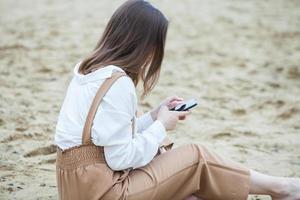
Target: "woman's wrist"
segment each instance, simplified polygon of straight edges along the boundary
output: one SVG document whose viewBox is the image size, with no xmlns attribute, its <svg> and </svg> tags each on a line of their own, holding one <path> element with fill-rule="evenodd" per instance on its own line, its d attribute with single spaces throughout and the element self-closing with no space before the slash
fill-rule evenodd
<svg viewBox="0 0 300 200">
<path fill-rule="evenodd" d="M 150 111 L 150 114 L 154 122 L 158 121 L 164 128 L 166 132 L 166 129 L 167 131 L 164 121 L 162 119 L 158 119 L 158 113 L 161 106 L 157 107 L 157 108 Z"/>
</svg>

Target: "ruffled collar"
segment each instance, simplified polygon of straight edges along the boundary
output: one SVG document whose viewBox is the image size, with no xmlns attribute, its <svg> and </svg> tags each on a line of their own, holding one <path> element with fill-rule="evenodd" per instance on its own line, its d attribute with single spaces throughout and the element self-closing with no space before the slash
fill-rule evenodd
<svg viewBox="0 0 300 200">
<path fill-rule="evenodd" d="M 111 77 L 113 72 L 116 71 L 126 72 L 123 69 L 117 66 L 113 65 L 109 65 L 98 69 L 86 75 L 80 74 L 78 71 L 80 64 L 81 63 L 79 63 L 75 65 L 74 70 L 74 75 L 79 82 L 83 84 L 94 81 L 101 80 Z"/>
</svg>

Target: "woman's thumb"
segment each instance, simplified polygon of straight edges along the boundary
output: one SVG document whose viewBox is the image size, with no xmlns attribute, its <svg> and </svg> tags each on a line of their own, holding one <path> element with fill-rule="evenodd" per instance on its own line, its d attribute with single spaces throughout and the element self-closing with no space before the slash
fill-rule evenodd
<svg viewBox="0 0 300 200">
<path fill-rule="evenodd" d="M 191 113 L 191 111 L 187 110 L 189 111 L 179 111 L 177 112 L 179 117 L 183 117 Z"/>
</svg>

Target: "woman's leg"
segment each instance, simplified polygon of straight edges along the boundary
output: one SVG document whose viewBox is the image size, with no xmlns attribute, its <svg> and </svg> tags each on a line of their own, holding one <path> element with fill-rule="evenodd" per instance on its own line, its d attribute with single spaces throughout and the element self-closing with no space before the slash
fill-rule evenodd
<svg viewBox="0 0 300 200">
<path fill-rule="evenodd" d="M 260 173 L 253 170 L 250 170 L 250 181 L 251 181 L 249 194 L 257 194 L 270 195 L 272 198 L 272 200 L 300 200 L 300 179 L 296 178 L 292 178 L 278 177 L 271 176 Z M 186 200 L 199 200 L 201 199 L 193 195 L 185 199 Z"/>
<path fill-rule="evenodd" d="M 274 177 L 265 175 L 249 169 L 231 161 L 225 160 L 201 145 L 193 144 L 187 144 L 171 150 L 158 156 L 146 166 L 138 169 L 132 170 L 129 175 L 127 180 L 119 190 L 121 191 L 125 184 L 126 186 L 127 196 L 129 200 L 145 199 L 165 200 L 170 199 L 174 200 L 176 199 L 180 200 L 186 198 L 190 200 L 200 199 L 207 200 L 211 199 L 230 200 L 234 199 L 239 200 L 246 200 L 248 194 L 262 194 L 271 195 L 274 200 L 300 200 L 300 183 L 299 179 Z"/>
<path fill-rule="evenodd" d="M 257 172 L 253 170 L 250 170 L 250 181 L 251 179 L 250 188 L 250 194 L 263 194 L 272 196 L 272 200 L 300 200 L 300 179 L 294 178 L 275 177 L 267 175 Z"/>
<path fill-rule="evenodd" d="M 246 200 L 249 192 L 250 182 L 250 172 L 247 168 L 242 167 L 235 163 L 225 161 L 218 156 L 201 145 L 193 144 L 188 144 L 168 151 L 154 158 L 149 164 L 144 167 L 132 170 L 125 181 L 121 184 L 116 185 L 114 191 L 120 192 L 125 191 L 126 199 L 131 200 L 147 199 L 148 200 L 182 200 L 193 194 L 198 197 L 207 200 Z"/>
</svg>

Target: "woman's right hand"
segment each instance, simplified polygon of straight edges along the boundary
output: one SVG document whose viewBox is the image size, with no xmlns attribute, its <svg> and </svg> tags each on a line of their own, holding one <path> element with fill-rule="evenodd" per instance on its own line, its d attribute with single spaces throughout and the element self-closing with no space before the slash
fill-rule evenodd
<svg viewBox="0 0 300 200">
<path fill-rule="evenodd" d="M 190 111 L 170 111 L 168 107 L 166 106 L 161 106 L 161 107 L 158 112 L 157 116 L 157 120 L 161 121 L 164 126 L 166 129 L 167 130 L 171 130 L 175 129 L 176 126 L 179 120 L 184 119 L 185 119 L 186 116 L 192 112 Z"/>
</svg>

